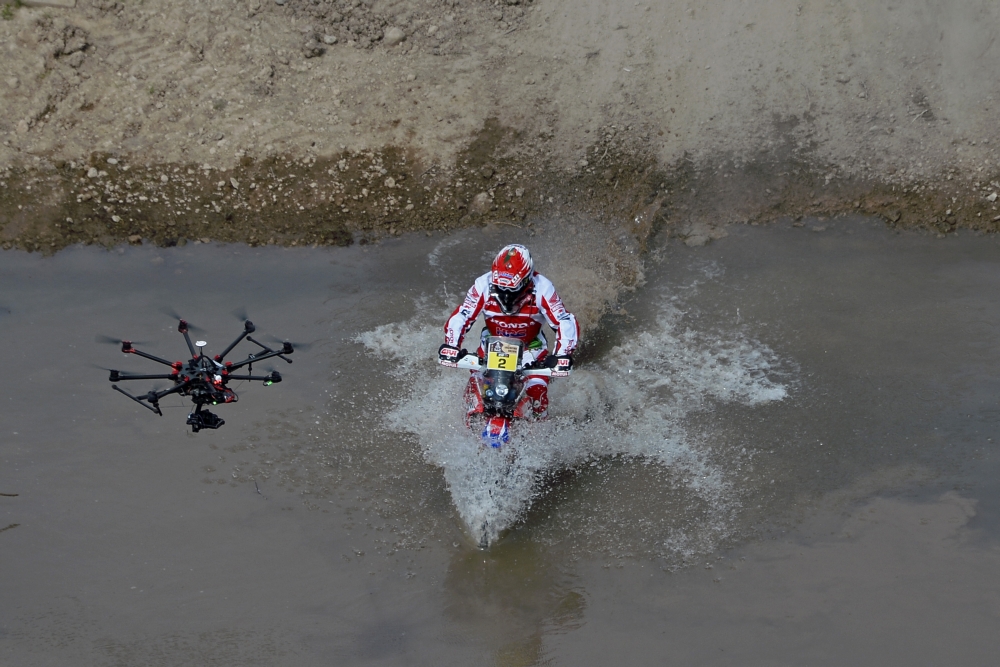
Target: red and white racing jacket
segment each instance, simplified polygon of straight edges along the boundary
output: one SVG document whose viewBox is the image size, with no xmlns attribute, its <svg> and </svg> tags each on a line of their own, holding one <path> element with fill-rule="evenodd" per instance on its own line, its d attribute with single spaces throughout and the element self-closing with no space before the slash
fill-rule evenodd
<svg viewBox="0 0 1000 667">
<path fill-rule="evenodd" d="M 463 303 L 454 311 L 445 324 L 445 343 L 460 348 L 464 338 L 482 311 L 489 335 L 521 339 L 525 344 L 525 354 L 536 360 L 545 356 L 547 345 L 541 332 L 543 323 L 547 323 L 556 333 L 557 338 L 553 355 L 571 355 L 578 344 L 580 332 L 576 317 L 566 310 L 552 283 L 538 272 L 533 272 L 532 285 L 517 313 L 509 315 L 504 314 L 499 304 L 490 293 L 490 272 L 480 276 L 469 290 Z"/>
</svg>

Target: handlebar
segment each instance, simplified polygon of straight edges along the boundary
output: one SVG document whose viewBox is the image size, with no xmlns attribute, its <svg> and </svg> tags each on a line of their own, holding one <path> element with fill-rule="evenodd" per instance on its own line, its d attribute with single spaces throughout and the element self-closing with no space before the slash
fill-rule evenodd
<svg viewBox="0 0 1000 667">
<path fill-rule="evenodd" d="M 444 366 L 473 371 L 486 372 L 485 364 L 481 363 L 478 357 L 474 354 L 469 353 L 464 350 L 457 362 L 450 362 L 438 361 Z M 572 371 L 561 371 L 553 369 L 543 368 L 518 368 L 517 371 L 525 376 L 552 377 L 566 377 L 570 375 Z"/>
</svg>

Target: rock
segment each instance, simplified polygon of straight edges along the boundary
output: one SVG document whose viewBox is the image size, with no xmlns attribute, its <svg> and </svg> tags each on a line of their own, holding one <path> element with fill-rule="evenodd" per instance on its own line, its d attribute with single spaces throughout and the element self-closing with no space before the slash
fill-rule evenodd
<svg viewBox="0 0 1000 667">
<path fill-rule="evenodd" d="M 303 47 L 303 54 L 305 58 L 319 57 L 325 53 L 325 48 L 320 42 L 315 39 L 310 39 Z"/>
<path fill-rule="evenodd" d="M 399 28 L 394 26 L 386 30 L 383 36 L 383 41 L 386 46 L 390 47 L 395 46 L 405 40 L 405 33 Z"/>
<path fill-rule="evenodd" d="M 489 210 L 492 204 L 492 199 L 488 192 L 479 192 L 473 199 L 469 206 L 469 213 L 481 215 Z"/>
<path fill-rule="evenodd" d="M 90 178 L 97 178 L 99 174 L 99 172 L 95 167 L 91 167 L 88 171 L 87 173 L 87 177 Z"/>
<path fill-rule="evenodd" d="M 107 159 L 107 163 L 111 165 L 117 165 L 119 161 L 115 158 L 112 157 Z"/>
<path fill-rule="evenodd" d="M 323 42 L 328 45 L 332 45 L 336 44 L 338 40 L 337 36 L 328 34 L 323 36 Z"/>
<path fill-rule="evenodd" d="M 415 80 L 416 79 L 416 75 L 411 73 L 406 76 L 406 80 L 407 82 L 411 82 Z"/>
<path fill-rule="evenodd" d="M 689 247 L 700 247 L 706 245 L 711 240 L 709 236 L 701 234 L 695 234 L 687 237 L 683 242 Z"/>
<path fill-rule="evenodd" d="M 135 234 L 129 236 L 128 239 L 129 243 L 133 245 L 141 245 L 142 239 L 141 235 Z"/>
<path fill-rule="evenodd" d="M 76 51 L 64 60 L 71 67 L 75 69 L 80 67 L 83 63 L 85 59 L 85 55 L 83 51 Z"/>
<path fill-rule="evenodd" d="M 285 5 L 285 0 L 275 0 L 275 4 L 281 6 Z"/>
<path fill-rule="evenodd" d="M 515 195 L 518 199 L 519 198 L 523 197 L 524 193 L 524 189 L 522 188 L 516 188 L 515 191 Z"/>
<path fill-rule="evenodd" d="M 11 89 L 15 89 L 19 87 L 19 79 L 15 76 L 11 76 L 6 79 L 6 83 Z"/>
<path fill-rule="evenodd" d="M 844 74 L 838 74 L 835 80 L 839 83 L 844 84 L 848 83 L 851 79 L 850 75 Z"/>
<path fill-rule="evenodd" d="M 587 167 L 589 164 L 588 160 L 584 159 L 580 159 L 579 165 L 582 169 L 583 168 Z"/>
<path fill-rule="evenodd" d="M 231 177 L 229 182 L 231 186 L 234 190 L 238 190 L 239 186 L 239 185 L 238 181 L 234 178 Z"/>
<path fill-rule="evenodd" d="M 29 126 L 26 120 L 21 119 L 17 124 L 16 129 L 17 134 L 26 134 L 29 130 Z"/>
<path fill-rule="evenodd" d="M 483 179 L 486 180 L 490 179 L 493 175 L 495 173 L 493 167 L 488 165 L 481 167 L 480 174 Z"/>
<path fill-rule="evenodd" d="M 997 200 L 998 196 L 997 192 L 994 192 L 987 196 L 986 199 L 991 202 L 995 202 Z"/>
<path fill-rule="evenodd" d="M 166 174 L 162 174 L 160 178 L 161 182 L 166 183 L 169 181 L 169 177 Z"/>
<path fill-rule="evenodd" d="M 384 181 L 385 187 L 392 189 L 396 186 L 396 182 L 394 178 L 390 177 L 389 177 Z"/>
<path fill-rule="evenodd" d="M 71 35 L 67 36 L 65 43 L 62 50 L 63 54 L 67 55 L 82 51 L 89 46 L 86 33 L 81 28 L 73 28 Z"/>
</svg>

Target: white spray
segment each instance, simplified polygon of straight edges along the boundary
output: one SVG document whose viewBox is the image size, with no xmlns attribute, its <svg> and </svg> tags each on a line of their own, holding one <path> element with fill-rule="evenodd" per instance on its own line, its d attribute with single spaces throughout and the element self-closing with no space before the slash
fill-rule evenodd
<svg viewBox="0 0 1000 667">
<path fill-rule="evenodd" d="M 549 420 L 537 423 L 514 422 L 511 445 L 499 450 L 481 447 L 478 433 L 466 429 L 461 395 L 468 373 L 436 366 L 434 353 L 441 341 L 445 312 L 432 312 L 425 306 L 408 322 L 383 325 L 356 337 L 371 354 L 394 361 L 394 374 L 414 390 L 383 417 L 388 428 L 416 434 L 428 462 L 442 469 L 457 511 L 476 541 L 492 542 L 524 516 L 539 492 L 539 483 L 547 474 L 580 465 L 597 458 L 620 455 L 644 459 L 670 468 L 681 484 L 712 508 L 713 526 L 703 526 L 699 536 L 671 536 L 664 548 L 681 553 L 705 548 L 710 535 L 721 536 L 736 508 L 724 472 L 707 462 L 698 439 L 689 435 L 683 421 L 692 413 L 706 408 L 709 402 L 733 402 L 751 406 L 784 399 L 787 388 L 767 377 L 776 356 L 765 346 L 736 334 L 727 337 L 681 327 L 682 312 L 669 303 L 663 305 L 654 327 L 608 353 L 598 363 L 579 367 L 570 378 L 551 383 Z"/>
</svg>

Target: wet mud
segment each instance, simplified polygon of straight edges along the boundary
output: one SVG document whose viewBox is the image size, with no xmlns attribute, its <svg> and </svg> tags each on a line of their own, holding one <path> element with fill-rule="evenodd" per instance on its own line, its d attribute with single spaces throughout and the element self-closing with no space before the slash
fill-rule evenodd
<svg viewBox="0 0 1000 667">
<path fill-rule="evenodd" d="M 341 153 L 332 157 L 244 157 L 231 169 L 195 164 L 148 164 L 121 154 L 93 153 L 86 162 L 40 160 L 34 167 L 6 167 L 0 174 L 0 246 L 50 254 L 75 243 L 111 246 L 122 242 L 168 246 L 215 241 L 282 246 L 363 244 L 413 231 L 434 232 L 494 224 L 530 229 L 552 215 L 580 214 L 602 223 L 609 238 L 626 236 L 641 249 L 660 228 L 694 246 L 723 237 L 729 224 L 763 224 L 784 217 L 858 215 L 878 216 L 893 228 L 923 229 L 941 237 L 962 228 L 990 234 L 1000 230 L 995 193 L 1000 174 L 978 176 L 976 182 L 900 180 L 841 175 L 836 165 L 820 164 L 788 140 L 754 160 L 734 160 L 722 155 L 698 164 L 688 158 L 663 166 L 643 147 L 649 136 L 630 126 L 603 126 L 579 163 L 567 172 L 546 158 L 545 145 L 491 118 L 452 164 L 426 163 L 404 146 Z"/>
</svg>

